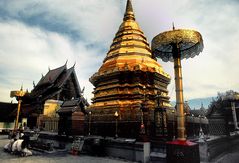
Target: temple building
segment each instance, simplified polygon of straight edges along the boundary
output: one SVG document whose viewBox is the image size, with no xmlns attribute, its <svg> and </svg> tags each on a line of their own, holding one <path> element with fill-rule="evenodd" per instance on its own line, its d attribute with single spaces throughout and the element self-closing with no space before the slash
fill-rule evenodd
<svg viewBox="0 0 239 163">
<path fill-rule="evenodd" d="M 207 113 L 207 117 L 209 121 L 209 129 L 210 135 L 230 135 L 231 132 L 238 131 L 239 129 L 238 125 L 239 109 L 238 111 L 239 105 L 239 93 L 237 92 L 232 91 L 228 91 L 224 93 L 219 93 L 216 99 L 213 99 L 213 100 L 209 106 L 208 112 Z"/>
<path fill-rule="evenodd" d="M 85 108 L 89 105 L 86 99 L 82 97 L 79 98 L 65 101 L 64 102 L 61 106 L 61 107 L 57 112 L 59 115 L 58 134 L 60 135 L 64 135 L 64 134 L 68 136 L 71 135 L 84 135 L 85 131 L 84 128 L 85 112 Z"/>
<path fill-rule="evenodd" d="M 36 85 L 33 82 L 33 89 L 31 92 L 27 92 L 22 98 L 23 101 L 20 115 L 20 119 L 27 118 L 27 124 L 29 128 L 39 127 L 48 130 L 57 130 L 57 126 L 58 120 L 58 114 L 55 113 L 60 107 L 63 102 L 67 100 L 78 99 L 83 98 L 82 93 L 75 71 L 75 67 L 67 68 L 67 63 L 62 66 L 55 69 L 49 70 L 46 75 L 42 75 L 42 77 Z M 16 110 L 11 114 L 16 115 Z"/>
<path fill-rule="evenodd" d="M 143 32 L 136 21 L 132 6 L 131 0 L 128 0 L 123 20 L 115 36 L 108 52 L 104 60 L 102 65 L 99 69 L 90 79 L 95 88 L 93 92 L 94 96 L 92 102 L 88 110 L 91 114 L 89 114 L 87 123 L 92 123 L 90 124 L 92 134 L 111 136 L 118 135 L 121 137 L 138 137 L 141 127 L 142 122 L 145 127 L 145 131 L 147 135 L 152 135 L 154 128 L 156 121 L 161 119 L 157 118 L 156 108 L 162 108 L 166 109 L 170 107 L 167 87 L 170 82 L 170 77 L 163 69 L 151 52 L 149 44 Z M 118 126 L 114 126 L 116 121 L 117 121 Z"/>
</svg>

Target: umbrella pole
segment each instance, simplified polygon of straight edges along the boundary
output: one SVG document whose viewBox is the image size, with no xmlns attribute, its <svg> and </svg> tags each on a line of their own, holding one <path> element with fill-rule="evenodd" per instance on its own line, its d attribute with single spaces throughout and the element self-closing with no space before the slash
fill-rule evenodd
<svg viewBox="0 0 239 163">
<path fill-rule="evenodd" d="M 17 112 L 16 119 L 14 127 L 14 131 L 17 131 L 18 127 L 19 116 L 21 104 L 21 101 L 22 103 L 21 99 L 19 99 L 18 104 Z"/>
<path fill-rule="evenodd" d="M 177 117 L 177 127 L 178 137 L 177 139 L 181 141 L 185 141 L 186 140 L 185 135 L 185 125 L 184 108 L 183 90 L 182 75 L 182 70 L 181 63 L 180 52 L 179 48 L 173 47 L 177 49 L 178 50 L 174 50 L 174 53 L 176 53 L 176 55 L 174 55 L 174 69 L 175 77 L 176 95 L 176 99 Z"/>
</svg>

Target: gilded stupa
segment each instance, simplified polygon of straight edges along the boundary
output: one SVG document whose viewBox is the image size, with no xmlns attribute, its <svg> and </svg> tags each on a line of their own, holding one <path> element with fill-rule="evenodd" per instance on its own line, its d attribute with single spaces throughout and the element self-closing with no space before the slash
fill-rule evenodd
<svg viewBox="0 0 239 163">
<path fill-rule="evenodd" d="M 170 107 L 167 87 L 170 82 L 170 76 L 166 73 L 153 55 L 152 55 L 150 47 L 143 32 L 136 21 L 132 6 L 131 0 L 127 1 L 126 9 L 123 20 L 106 56 L 100 69 L 90 78 L 90 82 L 96 87 L 93 92 L 94 96 L 92 100 L 92 104 L 89 108 L 91 125 L 91 133 L 93 134 L 111 136 L 115 134 L 115 119 L 118 118 L 118 135 L 124 137 L 137 137 L 140 131 L 140 125 L 143 119 L 149 132 L 150 124 L 154 123 L 154 112 L 157 105 L 156 95 L 159 98 L 160 106 L 165 108 Z M 119 116 L 120 117 L 115 117 L 116 110 Z"/>
</svg>

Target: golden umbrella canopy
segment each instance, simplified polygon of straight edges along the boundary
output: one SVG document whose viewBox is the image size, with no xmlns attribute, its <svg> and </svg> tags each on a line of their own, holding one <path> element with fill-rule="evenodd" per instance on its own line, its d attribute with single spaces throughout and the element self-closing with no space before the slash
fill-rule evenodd
<svg viewBox="0 0 239 163">
<path fill-rule="evenodd" d="M 157 57 L 161 58 L 164 62 L 173 61 L 174 56 L 173 55 L 173 45 L 177 45 L 177 49 L 179 50 L 180 55 L 180 59 L 188 58 L 192 58 L 202 52 L 204 46 L 203 45 L 203 41 L 202 37 L 200 33 L 194 30 L 184 29 L 175 29 L 177 30 L 172 29 L 174 30 L 164 32 L 159 34 L 153 38 L 151 47 L 152 49 L 153 54 Z"/>
</svg>

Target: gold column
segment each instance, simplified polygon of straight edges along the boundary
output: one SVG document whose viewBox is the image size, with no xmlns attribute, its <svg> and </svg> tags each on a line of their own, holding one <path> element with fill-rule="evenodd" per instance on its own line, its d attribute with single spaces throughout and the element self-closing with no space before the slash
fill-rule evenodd
<svg viewBox="0 0 239 163">
<path fill-rule="evenodd" d="M 17 112 L 16 120 L 15 123 L 14 130 L 15 132 L 18 128 L 19 115 L 20 111 L 21 104 L 22 100 L 19 98 Z"/>
<path fill-rule="evenodd" d="M 10 93 L 10 97 L 16 97 L 18 100 L 18 105 L 16 119 L 14 127 L 14 131 L 16 131 L 18 127 L 19 116 L 20 110 L 22 99 L 21 99 L 25 94 L 26 92 L 23 91 L 22 86 L 20 90 L 21 91 L 11 91 Z"/>
<path fill-rule="evenodd" d="M 183 141 L 185 141 L 186 140 L 185 135 L 185 126 L 184 121 L 185 123 L 184 111 L 184 107 L 183 90 L 182 75 L 182 71 L 180 55 L 178 53 L 176 57 L 174 57 L 174 68 L 175 78 L 176 94 L 176 98 L 177 116 L 177 124 L 178 138 L 176 139 Z"/>
</svg>

